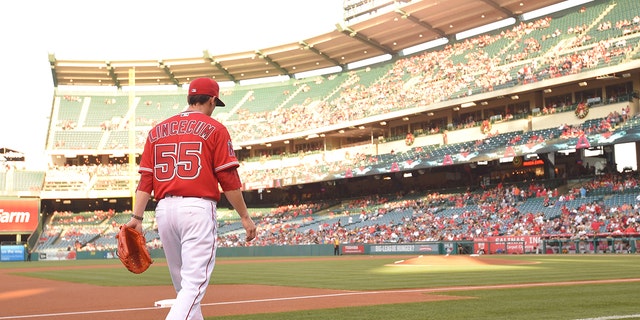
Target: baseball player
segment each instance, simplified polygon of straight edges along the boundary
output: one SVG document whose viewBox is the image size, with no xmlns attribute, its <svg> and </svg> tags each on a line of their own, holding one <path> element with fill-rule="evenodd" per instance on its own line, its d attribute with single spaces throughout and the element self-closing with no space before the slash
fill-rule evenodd
<svg viewBox="0 0 640 320">
<path fill-rule="evenodd" d="M 165 319 L 203 319 L 200 303 L 205 294 L 215 263 L 217 232 L 216 208 L 220 197 L 220 186 L 228 200 L 240 216 L 246 235 L 246 241 L 250 241 L 256 237 L 256 227 L 249 215 L 241 190 L 241 181 L 236 169 L 239 165 L 226 127 L 210 117 L 216 106 L 225 106 L 219 97 L 219 84 L 210 78 L 197 78 L 190 83 L 187 97 L 189 106 L 186 110 L 163 121 L 150 130 L 143 152 L 139 169 L 141 176 L 136 192 L 136 200 L 131 218 L 127 225 L 142 232 L 143 213 L 152 194 L 158 201 L 156 208 L 156 221 L 173 284 L 177 293 L 176 300 Z"/>
</svg>

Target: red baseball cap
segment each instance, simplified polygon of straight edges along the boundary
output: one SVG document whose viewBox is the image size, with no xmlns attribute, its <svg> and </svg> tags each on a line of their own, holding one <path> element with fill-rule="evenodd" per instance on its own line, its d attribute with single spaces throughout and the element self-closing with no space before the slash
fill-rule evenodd
<svg viewBox="0 0 640 320">
<path fill-rule="evenodd" d="M 188 96 L 199 95 L 206 95 L 211 96 L 215 98 L 216 106 L 220 106 L 222 107 L 226 105 L 219 98 L 219 87 L 218 83 L 214 80 L 210 78 L 197 78 L 190 82 Z"/>
</svg>

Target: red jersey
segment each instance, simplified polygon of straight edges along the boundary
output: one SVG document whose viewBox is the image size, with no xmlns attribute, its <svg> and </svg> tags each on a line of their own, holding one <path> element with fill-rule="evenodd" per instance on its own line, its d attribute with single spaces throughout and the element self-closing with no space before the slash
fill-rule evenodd
<svg viewBox="0 0 640 320">
<path fill-rule="evenodd" d="M 156 199 L 161 199 L 168 195 L 211 198 L 219 202 L 220 196 L 219 181 L 215 173 L 228 169 L 238 167 L 239 163 L 235 155 L 230 136 L 226 127 L 211 117 L 196 111 L 185 111 L 167 119 L 152 128 L 148 134 L 141 160 L 139 171 L 142 175 L 149 174 L 153 176 L 151 190 L 142 190 L 153 194 Z"/>
</svg>

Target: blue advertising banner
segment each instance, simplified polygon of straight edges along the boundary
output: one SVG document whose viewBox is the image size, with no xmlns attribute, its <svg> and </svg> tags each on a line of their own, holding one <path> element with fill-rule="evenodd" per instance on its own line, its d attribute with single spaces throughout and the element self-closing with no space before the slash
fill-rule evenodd
<svg viewBox="0 0 640 320">
<path fill-rule="evenodd" d="M 22 245 L 0 245 L 0 261 L 25 261 L 25 247 Z"/>
</svg>

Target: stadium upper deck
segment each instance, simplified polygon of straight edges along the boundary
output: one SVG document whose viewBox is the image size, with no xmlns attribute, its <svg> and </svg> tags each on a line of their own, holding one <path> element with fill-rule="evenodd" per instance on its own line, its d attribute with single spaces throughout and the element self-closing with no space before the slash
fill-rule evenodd
<svg viewBox="0 0 640 320">
<path fill-rule="evenodd" d="M 213 57 L 205 51 L 202 57 L 174 58 L 140 61 L 113 61 L 106 57 L 104 61 L 60 60 L 51 54 L 50 59 L 55 86 L 69 85 L 80 86 L 106 86 L 125 87 L 129 85 L 129 69 L 135 67 L 136 71 L 135 85 L 183 85 L 195 77 L 208 76 L 215 78 L 219 82 L 230 81 L 234 82 L 277 75 L 293 76 L 298 73 L 331 67 L 347 68 L 349 64 L 384 54 L 400 55 L 403 50 L 438 38 L 451 39 L 458 33 L 508 18 L 519 19 L 521 15 L 563 1 L 557 0 L 517 1 L 507 0 L 450 0 L 445 2 L 432 0 L 378 0 L 374 1 L 344 1 L 345 22 L 337 24 L 334 31 L 307 39 L 268 48 L 258 48 L 252 51 L 230 53 Z"/>
</svg>

